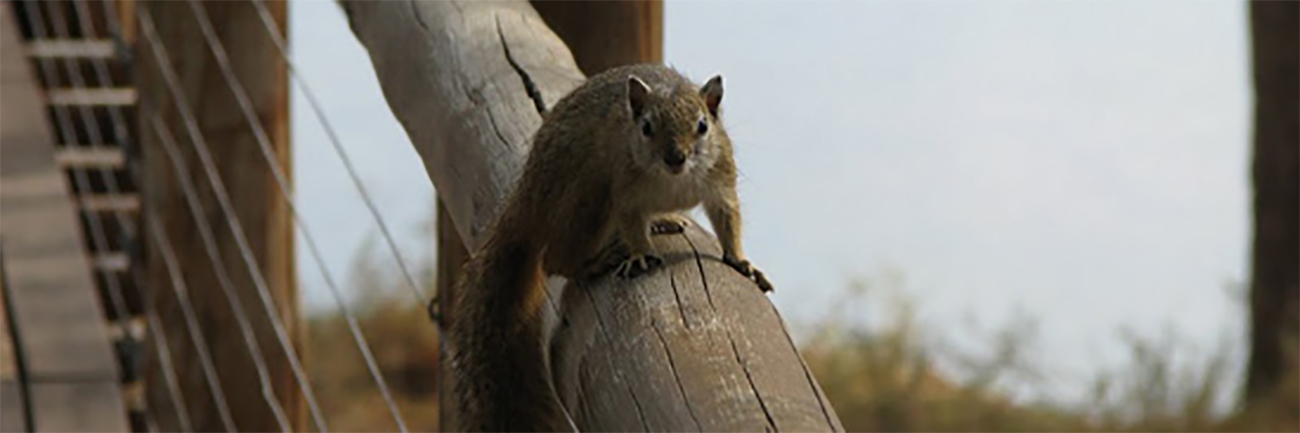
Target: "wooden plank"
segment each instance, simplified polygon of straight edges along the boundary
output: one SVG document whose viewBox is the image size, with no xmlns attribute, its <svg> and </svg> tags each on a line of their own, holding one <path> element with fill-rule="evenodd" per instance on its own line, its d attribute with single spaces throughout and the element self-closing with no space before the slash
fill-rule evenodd
<svg viewBox="0 0 1300 433">
<path fill-rule="evenodd" d="M 0 240 L 3 244 L 5 275 L 14 322 L 21 339 L 28 383 L 33 386 L 66 379 L 97 383 L 109 392 L 69 391 L 80 398 L 47 399 L 48 404 L 31 404 L 39 429 L 70 420 L 92 424 L 96 430 L 127 430 L 126 415 L 116 390 L 117 368 L 88 264 L 66 178 L 54 163 L 53 137 L 45 120 L 44 102 L 27 66 L 9 7 L 0 7 L 0 55 L 6 56 L 0 64 L 0 84 L 5 90 L 0 96 Z"/>
<path fill-rule="evenodd" d="M 36 432 L 87 432 L 130 431 L 125 422 L 126 408 L 123 403 L 121 388 L 114 381 L 86 381 L 84 382 L 47 382 L 33 383 L 30 388 L 34 427 Z"/>
<path fill-rule="evenodd" d="M 134 105 L 137 100 L 137 91 L 133 88 L 89 88 L 81 89 L 57 88 L 46 90 L 47 102 L 52 105 L 82 105 L 99 106 L 114 105 L 121 106 Z"/>
<path fill-rule="evenodd" d="M 107 253 L 100 253 L 95 255 L 91 258 L 94 269 L 99 272 L 107 272 L 111 273 L 126 272 L 130 267 L 130 258 L 125 253 L 119 252 L 109 252 Z"/>
<path fill-rule="evenodd" d="M 245 431 L 277 431 L 281 429 L 263 394 L 261 383 L 242 333 L 201 237 L 204 230 L 213 230 L 218 241 L 218 261 L 228 272 L 238 303 L 247 315 L 270 373 L 272 385 L 295 430 L 307 430 L 303 397 L 245 262 L 199 159 L 194 141 L 181 116 L 187 110 L 197 119 L 198 134 L 206 143 L 253 254 L 258 272 L 263 275 L 275 305 L 274 319 L 285 325 L 295 350 L 301 350 L 301 328 L 295 276 L 293 231 L 288 208 L 262 154 L 253 128 L 244 115 L 203 34 L 190 2 L 142 2 L 135 68 L 140 98 L 138 110 L 141 125 L 150 125 L 159 118 L 176 138 L 179 154 L 199 191 L 197 199 L 211 226 L 200 226 L 188 206 L 176 172 L 157 132 L 151 127 L 140 130 L 142 190 L 149 218 L 160 222 L 171 243 L 202 326 L 236 428 Z M 291 180 L 287 69 L 251 2 L 200 2 L 215 29 L 239 81 L 269 138 L 279 166 Z M 227 430 L 205 384 L 198 356 L 184 327 L 170 277 L 158 249 L 151 249 L 145 264 L 148 285 L 155 288 L 152 307 L 159 312 L 194 429 L 201 431 Z M 170 397 L 150 344 L 145 374 L 150 407 L 168 407 Z M 177 106 L 163 76 L 163 68 L 174 70 L 185 106 Z M 276 1 L 265 3 L 283 31 L 287 28 L 287 3 Z M 182 429 L 172 412 L 154 412 L 161 431 Z M 158 40 L 164 45 L 156 50 L 143 14 L 151 16 Z M 160 52 L 168 57 L 170 65 L 159 64 Z"/>
<path fill-rule="evenodd" d="M 0 278 L 0 380 L 14 380 L 18 379 L 18 361 L 16 357 L 15 347 L 12 341 L 12 336 L 7 313 L 8 308 L 3 278 Z"/>
<path fill-rule="evenodd" d="M 76 374 L 116 375 L 115 364 L 111 355 L 80 233 L 65 176 L 54 166 L 52 141 L 39 95 L 23 61 L 5 61 L 2 67 L 4 92 L 0 101 L 0 210 L 0 234 L 3 238 L 6 270 L 15 319 L 24 338 L 25 350 L 33 372 L 41 375 Z M 8 47 L 17 46 L 17 35 L 10 31 L 4 31 L 4 53 L 21 53 Z M 10 8 L 0 8 L 7 16 Z"/>
<path fill-rule="evenodd" d="M 120 321 L 116 321 L 110 322 L 109 329 L 110 335 L 115 339 L 121 339 L 125 334 L 129 333 L 134 339 L 139 340 L 146 338 L 147 325 L 144 318 L 139 316 L 135 316 L 127 320 L 125 331 Z"/>
<path fill-rule="evenodd" d="M 52 58 L 57 59 L 70 58 L 93 59 L 111 59 L 116 54 L 113 41 L 105 39 L 94 40 L 78 39 L 68 39 L 64 40 L 54 39 L 40 39 L 27 41 L 27 51 L 29 56 L 36 58 Z"/>
<path fill-rule="evenodd" d="M 771 303 L 751 282 L 728 267 L 713 265 L 689 244 L 705 245 L 713 239 L 696 227 L 691 229 L 691 243 L 660 240 L 668 266 L 628 285 L 606 279 L 563 288 L 563 319 L 550 344 L 553 374 L 559 394 L 582 431 L 641 430 L 769 430 L 843 431 L 842 425 L 803 362 Z M 540 123 L 539 108 L 547 108 L 584 79 L 568 50 L 526 2 L 387 2 L 343 1 L 352 31 L 367 49 L 389 105 L 419 152 L 459 237 L 473 251 L 517 175 L 526 155 L 529 136 Z M 444 400 L 442 410 L 455 410 L 455 397 Z M 731 309 L 753 317 L 726 315 Z"/>
<path fill-rule="evenodd" d="M 7 299 L 5 295 L 4 278 L 0 278 L 0 432 L 13 432 L 26 430 L 27 425 L 26 414 L 26 404 L 22 391 L 22 386 L 20 381 L 18 361 L 9 323 Z"/>
<path fill-rule="evenodd" d="M 7 276 L 10 280 L 13 309 L 18 329 L 22 334 L 30 373 L 46 376 L 82 376 L 117 377 L 116 364 L 108 343 L 106 328 L 79 234 L 80 229 L 72 216 L 74 211 L 67 201 L 62 175 L 53 174 L 43 179 L 45 196 L 54 200 L 34 200 L 13 197 L 19 192 L 32 190 L 33 183 L 5 179 L 0 201 Z"/>
<path fill-rule="evenodd" d="M 0 379 L 0 432 L 18 432 L 27 430 L 26 403 L 23 397 L 20 383 L 16 380 Z"/>
<path fill-rule="evenodd" d="M 128 212 L 133 213 L 139 211 L 141 205 L 139 197 L 133 194 L 96 194 L 92 195 L 83 195 L 79 197 L 77 201 L 79 210 L 86 212 Z"/>
<path fill-rule="evenodd" d="M 59 148 L 55 154 L 55 160 L 58 165 L 65 168 L 99 169 L 106 168 L 116 168 L 124 166 L 125 158 L 122 148 L 112 147 L 97 147 L 93 148 L 66 145 Z"/>
</svg>

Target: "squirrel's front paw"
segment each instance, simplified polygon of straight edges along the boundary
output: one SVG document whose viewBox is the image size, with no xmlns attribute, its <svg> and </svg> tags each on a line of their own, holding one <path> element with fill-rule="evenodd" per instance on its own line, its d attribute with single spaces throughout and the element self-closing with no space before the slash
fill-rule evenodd
<svg viewBox="0 0 1300 433">
<path fill-rule="evenodd" d="M 632 279 L 644 274 L 653 269 L 663 264 L 663 260 L 656 256 L 647 254 L 634 254 L 619 264 L 615 272 L 618 277 L 625 279 Z"/>
<path fill-rule="evenodd" d="M 761 271 L 755 267 L 747 260 L 743 260 L 729 254 L 724 254 L 722 261 L 748 278 L 755 282 L 763 293 L 772 292 L 774 289 L 772 285 Z"/>
<path fill-rule="evenodd" d="M 684 232 L 686 228 L 691 225 L 691 220 L 680 214 L 667 214 L 658 217 L 651 222 L 650 232 L 655 235 L 679 234 Z"/>
</svg>

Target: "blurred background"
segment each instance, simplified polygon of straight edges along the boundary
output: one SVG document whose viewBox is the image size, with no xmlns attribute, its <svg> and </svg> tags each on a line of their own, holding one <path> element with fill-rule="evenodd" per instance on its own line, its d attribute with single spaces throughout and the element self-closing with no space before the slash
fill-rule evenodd
<svg viewBox="0 0 1300 433">
<path fill-rule="evenodd" d="M 1245 2 L 1020 2 L 992 1 L 754 2 L 669 0 L 664 3 L 664 59 L 697 81 L 721 73 L 727 82 L 725 122 L 738 150 L 747 252 L 778 286 L 771 298 L 793 328 L 811 366 L 850 430 L 1108 430 L 1295 429 L 1295 382 L 1280 417 L 1246 424 L 1224 424 L 1237 407 L 1247 358 L 1251 228 L 1252 75 L 1249 14 Z M 325 103 L 330 118 L 413 263 L 432 263 L 435 192 L 405 134 L 388 109 L 365 51 L 348 31 L 343 13 L 331 2 L 293 1 L 289 7 L 294 61 Z M 320 126 L 306 110 L 294 110 L 293 143 L 299 201 L 305 218 L 321 231 L 331 269 L 352 268 L 350 297 L 366 311 L 365 325 L 377 352 L 416 371 L 436 349 L 399 323 L 421 313 L 406 298 L 362 205 L 342 177 Z M 341 324 L 305 255 L 299 255 L 299 279 L 313 331 L 322 336 L 341 331 Z M 321 381 L 332 381 L 361 362 L 338 357 L 312 366 Z M 338 402 L 339 417 L 387 416 L 381 408 Z M 334 342 L 312 339 L 318 354 Z M 411 399 L 433 398 L 414 388 Z"/>
</svg>

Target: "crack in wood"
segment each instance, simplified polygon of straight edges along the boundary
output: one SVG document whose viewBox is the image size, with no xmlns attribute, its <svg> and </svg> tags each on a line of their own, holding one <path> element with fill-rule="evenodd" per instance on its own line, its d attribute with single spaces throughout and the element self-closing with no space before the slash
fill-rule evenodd
<svg viewBox="0 0 1300 433">
<path fill-rule="evenodd" d="M 652 321 L 652 326 L 663 348 L 669 363 L 669 368 L 673 375 L 675 381 L 682 396 L 683 401 L 698 431 L 703 431 L 702 425 L 694 411 L 686 392 L 685 388 L 677 369 L 676 364 L 671 351 L 657 321 Z"/>
<path fill-rule="evenodd" d="M 644 427 L 646 421 L 639 402 L 635 396 L 635 391 L 629 386 L 629 382 L 615 366 L 608 356 L 603 356 L 604 359 L 615 379 L 619 382 L 623 383 L 625 388 L 632 397 L 634 403 L 637 409 L 638 415 L 641 419 Z M 597 321 L 597 327 L 598 333 L 604 341 L 604 346 L 608 347 L 612 347 L 612 340 L 606 332 L 607 327 L 600 312 L 599 308 L 592 308 Z M 590 290 L 582 289 L 584 293 L 593 306 L 599 305 L 592 296 Z M 651 431 L 647 426 L 644 430 Z M 579 385 L 585 385 L 585 381 Z"/>
<path fill-rule="evenodd" d="M 546 111 L 546 105 L 538 87 L 529 74 L 520 66 L 511 53 L 509 45 L 501 25 L 499 15 L 493 15 L 494 20 L 498 34 L 499 39 L 502 45 L 506 59 L 512 68 L 520 78 L 525 89 L 529 97 L 533 102 L 538 114 L 544 114 Z"/>
<path fill-rule="evenodd" d="M 688 330 L 692 329 L 690 323 L 687 319 L 683 303 L 674 278 L 673 273 L 669 272 L 670 286 L 672 288 L 676 301 L 683 327 Z"/>
<path fill-rule="evenodd" d="M 716 313 L 717 309 L 713 301 L 707 280 L 706 274 L 703 267 L 703 259 L 698 248 L 688 235 L 682 233 L 684 238 L 690 246 L 694 255 L 696 264 L 701 276 L 701 281 L 706 297 L 711 308 Z"/>
<path fill-rule="evenodd" d="M 464 95 L 466 99 L 470 101 L 473 105 L 478 106 L 483 105 L 485 101 L 482 97 L 481 92 L 474 89 L 472 89 L 463 82 L 458 80 L 457 82 L 457 86 Z"/>
<path fill-rule="evenodd" d="M 487 110 L 489 122 L 492 128 L 495 135 L 507 148 L 511 146 L 510 142 L 501 131 L 496 121 L 496 116 L 494 115 L 492 110 Z"/>
<path fill-rule="evenodd" d="M 431 31 L 428 25 L 424 20 L 416 6 L 416 1 L 412 0 L 407 2 L 408 6 L 411 10 L 411 14 L 415 19 L 416 23 L 427 33 Z M 345 6 L 345 13 L 350 12 Z M 346 14 L 349 16 L 352 16 L 351 12 Z"/>
<path fill-rule="evenodd" d="M 648 432 L 652 431 L 646 418 L 642 407 L 636 396 L 636 394 L 628 383 L 624 381 L 625 388 L 632 399 L 639 419 L 641 421 L 644 431 Z"/>
<path fill-rule="evenodd" d="M 741 366 L 751 390 L 754 394 L 758 402 L 760 407 L 763 411 L 771 431 L 775 431 L 779 432 L 772 415 L 762 397 L 762 393 L 757 388 L 747 364 L 741 356 L 739 352 L 734 339 L 729 332 L 727 334 L 732 350 L 737 362 Z"/>
<path fill-rule="evenodd" d="M 735 343 L 735 340 L 729 327 L 724 327 L 726 337 L 731 345 L 736 360 L 745 374 L 751 390 L 763 411 L 769 427 L 776 430 L 775 422 L 771 414 L 762 398 L 761 393 L 756 386 L 747 365 L 740 355 Z M 691 247 L 695 255 L 697 267 L 699 268 L 701 278 L 701 282 L 710 306 L 715 316 L 720 316 L 712 298 L 707 281 L 707 275 L 704 270 L 702 261 L 702 257 L 698 248 L 690 237 L 683 234 L 686 240 Z M 806 367 L 804 372 L 807 374 Z"/>
</svg>

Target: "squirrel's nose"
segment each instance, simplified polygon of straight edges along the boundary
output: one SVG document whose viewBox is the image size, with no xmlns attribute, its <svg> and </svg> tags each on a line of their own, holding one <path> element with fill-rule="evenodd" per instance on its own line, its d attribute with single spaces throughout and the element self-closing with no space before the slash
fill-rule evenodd
<svg viewBox="0 0 1300 433">
<path fill-rule="evenodd" d="M 677 168 L 681 166 L 685 163 L 686 159 L 685 153 L 678 149 L 670 149 L 663 157 L 664 162 L 671 168 Z"/>
</svg>

